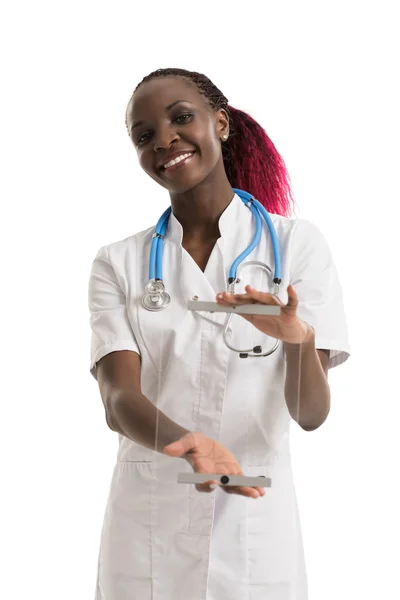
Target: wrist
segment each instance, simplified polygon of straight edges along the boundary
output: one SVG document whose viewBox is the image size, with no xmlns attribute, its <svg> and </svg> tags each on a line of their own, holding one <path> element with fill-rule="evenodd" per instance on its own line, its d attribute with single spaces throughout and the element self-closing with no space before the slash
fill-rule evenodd
<svg viewBox="0 0 400 600">
<path fill-rule="evenodd" d="M 299 337 L 301 341 L 294 343 L 285 342 L 284 345 L 286 350 L 290 351 L 293 350 L 299 351 L 300 350 L 306 350 L 311 348 L 315 348 L 315 331 L 313 327 L 304 321 L 300 321 L 301 331 Z"/>
<path fill-rule="evenodd" d="M 315 331 L 313 327 L 307 323 L 303 321 L 302 321 L 304 328 L 304 338 L 302 342 L 302 344 L 311 345 L 315 346 Z"/>
</svg>

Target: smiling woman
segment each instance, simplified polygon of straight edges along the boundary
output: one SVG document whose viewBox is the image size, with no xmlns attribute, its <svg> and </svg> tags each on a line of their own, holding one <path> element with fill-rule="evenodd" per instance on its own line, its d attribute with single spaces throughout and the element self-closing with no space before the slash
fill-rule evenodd
<svg viewBox="0 0 400 600">
<path fill-rule="evenodd" d="M 154 157 L 148 151 L 148 147 L 161 142 L 163 158 L 176 158 L 175 152 L 198 152 L 202 161 L 203 171 L 218 170 L 214 175 L 221 176 L 221 167 L 231 187 L 250 190 L 269 212 L 286 216 L 291 214 L 293 200 L 287 171 L 283 160 L 265 131 L 251 116 L 229 105 L 227 98 L 222 93 L 206 76 L 178 69 L 160 69 L 145 77 L 135 90 L 126 110 L 126 126 L 137 151 L 141 167 L 159 183 L 171 191 L 172 181 L 168 187 L 160 178 L 159 165 L 154 163 Z M 176 144 L 170 139 L 172 125 L 175 129 L 175 135 L 182 136 L 180 143 Z M 168 157 L 165 151 L 163 136 L 167 136 Z M 181 189 L 177 181 L 177 192 Z"/>
<path fill-rule="evenodd" d="M 89 285 L 92 337 L 90 372 L 97 380 L 109 427 L 120 434 L 120 445 L 102 533 L 96 600 L 260 600 L 307 600 L 307 584 L 299 521 L 290 460 L 289 431 L 292 420 L 306 431 L 318 428 L 328 416 L 330 405 L 328 370 L 349 357 L 346 324 L 340 286 L 331 253 L 323 235 L 308 221 L 290 218 L 293 200 L 285 164 L 263 128 L 249 115 L 229 105 L 227 99 L 205 75 L 178 69 L 162 69 L 149 74 L 136 88 L 126 108 L 126 126 L 143 170 L 169 193 L 171 207 L 161 233 L 153 228 L 100 248 L 93 263 Z M 232 347 L 240 347 L 244 338 L 270 348 L 280 339 L 279 349 L 267 358 L 252 357 L 242 361 L 223 341 L 224 313 L 189 312 L 187 300 L 198 299 L 217 302 L 226 309 L 242 304 L 280 305 L 280 316 L 233 315 L 235 326 L 229 331 Z M 171 295 L 167 311 L 151 312 L 142 303 L 142 294 L 148 280 L 150 248 L 155 237 L 163 240 L 163 263 Z M 175 483 L 183 470 L 191 473 L 228 476 L 247 475 L 272 478 L 272 487 L 223 486 L 217 490 L 213 478 L 192 488 Z M 277 260 L 271 244 L 271 229 L 254 225 L 255 198 L 264 206 L 276 234 L 282 263 L 279 294 L 271 291 L 270 275 Z M 240 294 L 227 295 L 230 267 L 247 246 L 251 255 L 248 265 L 254 288 L 240 282 Z M 239 195 L 245 189 L 253 200 L 245 204 Z M 262 262 L 266 267 L 262 273 L 252 268 Z M 259 242 L 251 245 L 256 230 Z M 154 281 L 159 284 L 162 276 L 156 274 Z"/>
</svg>

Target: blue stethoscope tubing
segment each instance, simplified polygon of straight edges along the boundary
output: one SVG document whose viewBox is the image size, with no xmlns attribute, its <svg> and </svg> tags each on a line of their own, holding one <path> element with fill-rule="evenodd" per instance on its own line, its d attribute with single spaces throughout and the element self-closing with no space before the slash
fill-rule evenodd
<svg viewBox="0 0 400 600">
<path fill-rule="evenodd" d="M 237 272 L 238 267 L 243 261 L 254 249 L 258 244 L 260 240 L 262 232 L 262 216 L 267 224 L 271 238 L 273 248 L 274 260 L 274 277 L 273 282 L 278 285 L 281 283 L 281 258 L 278 238 L 270 216 L 262 204 L 247 192 L 234 188 L 231 189 L 239 196 L 245 205 L 249 207 L 255 219 L 256 225 L 256 231 L 253 239 L 249 246 L 236 258 L 231 267 L 229 273 L 229 284 L 236 280 Z M 166 233 L 169 219 L 171 212 L 171 206 L 161 216 L 155 228 L 151 245 L 149 267 L 149 280 L 163 281 L 162 261 L 163 251 L 163 239 Z"/>
</svg>

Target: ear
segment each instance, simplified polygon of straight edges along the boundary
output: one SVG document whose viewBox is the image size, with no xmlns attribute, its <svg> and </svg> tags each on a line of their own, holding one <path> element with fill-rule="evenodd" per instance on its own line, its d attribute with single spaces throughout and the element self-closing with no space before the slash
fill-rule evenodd
<svg viewBox="0 0 400 600">
<path fill-rule="evenodd" d="M 220 109 L 215 111 L 215 115 L 216 135 L 220 140 L 224 134 L 229 134 L 229 117 L 227 113 L 224 109 Z"/>
</svg>

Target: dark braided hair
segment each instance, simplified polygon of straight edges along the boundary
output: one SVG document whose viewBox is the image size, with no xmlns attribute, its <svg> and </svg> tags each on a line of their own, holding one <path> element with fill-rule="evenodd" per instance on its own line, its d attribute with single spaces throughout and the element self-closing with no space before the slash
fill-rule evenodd
<svg viewBox="0 0 400 600">
<path fill-rule="evenodd" d="M 225 170 L 231 186 L 248 192 L 261 202 L 268 212 L 285 216 L 291 216 L 293 205 L 293 199 L 289 176 L 284 162 L 264 129 L 248 114 L 229 105 L 228 100 L 216 86 L 203 74 L 175 68 L 157 69 L 145 77 L 135 88 L 133 95 L 142 84 L 156 77 L 181 76 L 192 81 L 214 110 L 224 109 L 229 116 L 229 139 L 222 144 L 222 153 Z"/>
</svg>

